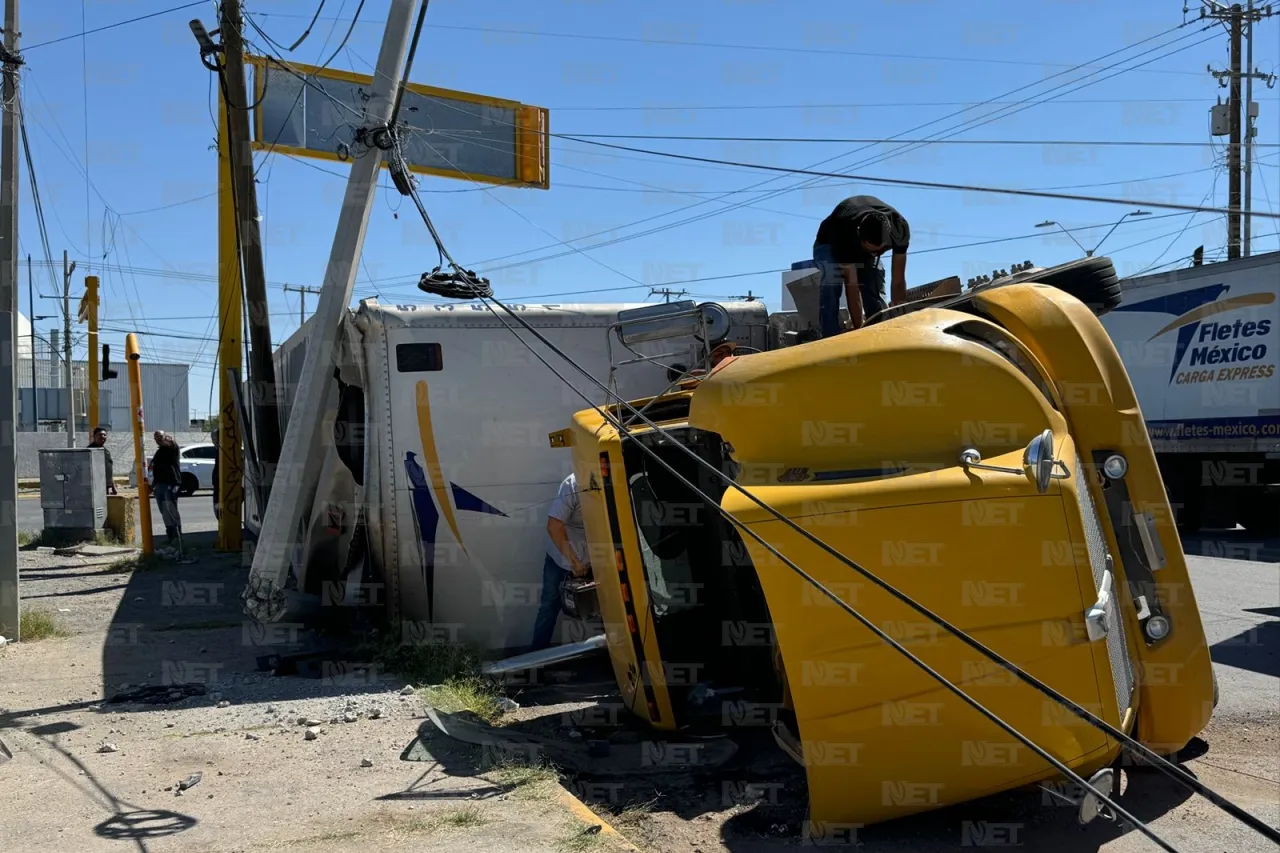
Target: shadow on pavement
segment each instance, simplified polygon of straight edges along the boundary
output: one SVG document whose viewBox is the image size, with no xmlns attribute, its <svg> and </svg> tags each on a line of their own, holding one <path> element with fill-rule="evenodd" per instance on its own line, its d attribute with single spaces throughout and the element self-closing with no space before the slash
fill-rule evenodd
<svg viewBox="0 0 1280 853">
<path fill-rule="evenodd" d="M 1190 556 L 1257 562 L 1280 562 L 1280 538 L 1259 536 L 1242 529 L 1207 529 L 1195 533 L 1181 535 L 1184 553 Z"/>
<path fill-rule="evenodd" d="M 250 569 L 242 555 L 217 552 L 215 532 L 187 534 L 184 544 L 190 564 L 158 559 L 132 571 L 104 642 L 102 698 L 119 711 L 142 711 L 170 702 L 209 701 L 216 692 L 234 701 L 270 701 L 332 696 L 386 689 L 403 683 L 385 676 L 366 660 L 360 660 L 352 638 L 332 632 L 326 635 L 299 623 L 260 624 L 243 614 L 240 597 Z M 295 657 L 302 657 L 306 665 L 292 666 Z M 156 537 L 156 547 L 163 547 L 163 537 Z M 271 674 L 276 667 L 291 674 Z"/>
<path fill-rule="evenodd" d="M 1211 646 L 1211 657 L 1214 662 L 1280 679 L 1280 619 L 1259 624 Z M 1255 612 L 1273 616 L 1278 608 L 1268 608 L 1245 612 Z"/>
<path fill-rule="evenodd" d="M 76 770 L 78 775 L 72 775 L 50 760 L 41 761 L 45 766 L 69 785 L 80 790 L 90 800 L 110 812 L 110 816 L 94 826 L 94 834 L 107 840 L 131 842 L 142 853 L 148 850 L 146 841 L 178 834 L 194 827 L 198 822 L 195 817 L 167 809 L 152 809 L 142 808 L 117 796 L 81 761 L 59 743 L 58 736 L 80 727 L 71 723 L 58 723 L 28 729 L 28 733 L 38 738 Z M 93 790 L 85 789 L 85 780 Z"/>
</svg>

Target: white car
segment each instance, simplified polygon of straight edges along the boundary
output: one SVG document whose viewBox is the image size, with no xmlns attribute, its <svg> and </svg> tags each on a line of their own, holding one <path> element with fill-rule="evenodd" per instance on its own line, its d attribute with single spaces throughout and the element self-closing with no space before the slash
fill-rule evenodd
<svg viewBox="0 0 1280 853">
<path fill-rule="evenodd" d="M 216 453 L 215 445 L 207 443 L 189 445 L 180 447 L 180 468 L 182 481 L 179 492 L 180 496 L 189 496 L 199 489 L 212 489 L 214 465 Z M 146 459 L 147 474 L 149 484 L 153 484 L 152 465 L 152 456 L 148 455 Z"/>
</svg>

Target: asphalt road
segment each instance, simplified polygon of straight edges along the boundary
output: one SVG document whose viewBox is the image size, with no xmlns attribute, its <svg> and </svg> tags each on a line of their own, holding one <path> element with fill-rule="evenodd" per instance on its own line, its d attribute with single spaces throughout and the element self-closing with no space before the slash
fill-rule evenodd
<svg viewBox="0 0 1280 853">
<path fill-rule="evenodd" d="M 217 521 L 213 512 L 212 491 L 198 491 L 192 497 L 180 498 L 178 504 L 184 533 L 191 533 L 217 530 Z M 38 497 L 22 497 L 17 502 L 17 524 L 20 531 L 39 532 L 43 527 L 43 515 Z M 153 535 L 164 536 L 164 527 L 153 498 L 151 504 L 152 514 Z"/>
</svg>

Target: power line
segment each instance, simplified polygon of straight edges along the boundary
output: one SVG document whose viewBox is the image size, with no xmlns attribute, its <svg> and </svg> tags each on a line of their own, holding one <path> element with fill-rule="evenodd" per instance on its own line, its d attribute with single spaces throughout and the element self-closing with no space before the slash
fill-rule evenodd
<svg viewBox="0 0 1280 853">
<path fill-rule="evenodd" d="M 977 105 L 964 101 L 895 101 L 891 102 L 873 102 L 822 104 L 780 104 L 706 105 L 671 105 L 661 104 L 552 106 L 547 108 L 555 113 L 576 112 L 646 112 L 669 111 L 692 112 L 715 111 L 764 111 L 854 109 L 944 107 L 969 107 Z M 1054 105 L 1133 104 L 1135 99 L 1118 99 L 1073 99 L 1055 100 Z M 1204 98 L 1143 98 L 1141 103 L 1204 103 Z M 987 104 L 1017 105 L 1019 101 L 988 101 Z M 1270 98 L 1266 100 L 1280 100 L 1280 98 Z"/>
<path fill-rule="evenodd" d="M 989 57 L 966 57 L 844 50 L 825 48 L 810 48 L 775 45 L 712 42 L 701 40 L 687 40 L 525 30 L 520 29 L 461 25 L 429 24 L 428 28 L 466 32 L 530 36 L 538 38 L 565 39 L 693 48 L 823 55 L 906 60 L 1009 65 L 1041 68 L 1050 67 L 1089 67 L 1056 62 L 1036 62 Z M 289 13 L 257 12 L 259 17 L 306 17 Z M 1153 70 L 1148 73 L 1157 73 L 1200 76 L 1196 73 L 1172 70 Z M 367 24 L 383 23 L 375 20 L 365 20 Z"/>
<path fill-rule="evenodd" d="M 43 47 L 85 37 L 94 34 L 183 10 L 206 4 L 204 0 L 197 2 L 192 2 L 95 28 L 83 30 L 78 33 L 23 47 L 24 52 Z"/>
<path fill-rule="evenodd" d="M 1212 146 L 1212 142 L 1152 140 L 1103 140 L 951 139 L 851 138 L 776 137 L 685 135 L 561 132 L 547 135 L 557 138 L 575 140 L 590 139 L 632 139 L 709 142 L 852 144 L 908 144 L 923 145 L 946 144 L 972 145 L 1127 147 L 1187 147 L 1200 148 Z M 1255 147 L 1280 148 L 1280 143 L 1255 143 Z M 462 133 L 467 131 L 455 130 L 436 130 L 441 133 Z"/>
<path fill-rule="evenodd" d="M 690 216 L 680 220 L 653 227 L 646 230 L 619 237 L 614 237 L 599 242 L 588 248 L 598 248 L 648 236 L 700 221 L 713 216 L 717 216 L 734 209 L 744 206 L 751 206 L 751 202 L 745 202 L 730 205 L 721 210 L 707 212 Z M 736 191 L 732 191 L 718 197 L 704 200 L 656 215 L 642 218 L 618 227 L 629 228 L 703 206 L 713 201 L 719 202 L 723 198 L 734 195 Z M 984 106 L 999 99 L 1003 99 L 1028 89 L 1038 87 L 1049 80 L 1069 74 L 1076 68 L 1063 72 L 1059 72 L 1043 80 L 1025 84 L 981 102 L 976 106 Z M 1186 26 L 1186 24 L 1180 24 L 1162 32 L 1120 49 L 1114 50 L 1092 61 L 1097 62 L 1105 60 L 1151 41 L 1157 40 Z M 960 115 L 968 110 L 959 110 L 916 126 L 896 136 L 902 136 L 908 133 L 918 131 Z M 484 264 L 530 254 L 555 248 L 555 246 L 550 245 L 512 253 L 478 262 Z M 811 180 L 800 182 L 789 187 L 776 190 L 774 194 L 766 195 L 765 200 L 775 194 L 780 195 L 804 188 L 815 182 Z M 1189 33 L 1185 35 L 1137 55 L 1142 56 L 1155 50 L 1162 50 L 1177 42 L 1195 35 L 1195 33 Z M 810 169 L 858 152 L 854 151 L 847 154 L 824 158 L 811 165 Z M 777 181 L 779 177 L 773 177 L 757 182 L 741 189 L 750 190 Z M 565 256 L 567 252 L 560 252 L 534 259 L 534 262 L 553 259 Z M 1106 69 L 1112 68 L 1139 57 L 1131 57 L 1111 64 Z M 1067 84 L 1061 84 L 1054 89 L 1060 89 L 1064 85 L 1073 85 L 1086 78 L 1081 78 L 1071 81 Z M 1072 92 L 1101 81 L 1095 80 L 1076 87 Z M 1035 103 L 1027 104 L 1028 98 L 1020 102 L 1024 105 L 1019 109 L 1025 109 L 1035 105 Z M 981 117 L 984 122 L 991 122 L 995 113 Z M 583 237 L 596 237 L 611 233 L 602 231 Z M 440 102 L 462 112 L 471 112 L 462 108 L 454 106 L 445 102 Z M 1147 60 L 1146 65 L 1162 57 L 1158 56 Z M 836 177 L 842 179 L 850 179 L 849 175 L 841 174 Z M 1119 74 L 1138 66 L 1132 66 L 1128 69 L 1122 69 Z M 963 126 L 954 132 L 963 132 Z M 878 159 L 883 160 L 888 155 L 883 155 Z M 1089 63 L 1084 63 L 1078 68 L 1082 68 Z M 969 120 L 966 124 L 972 124 L 973 120 Z M 505 266 L 514 266 L 519 264 L 509 264 Z M 1043 99 L 1038 103 L 1044 103 Z M 1086 77 L 1095 75 L 1090 74 Z"/>
<path fill-rule="evenodd" d="M 1160 207 L 1164 209 L 1228 214 L 1227 208 L 1210 208 L 1166 202 L 1121 199 L 1035 190 L 1006 188 L 859 175 L 760 164 L 660 151 L 583 139 L 584 143 L 674 159 L 718 164 L 771 172 L 843 179 L 859 182 L 927 189 L 942 189 L 995 194 L 1000 194 L 1135 206 Z M 1280 218 L 1280 213 L 1254 214 L 1266 218 Z"/>
</svg>

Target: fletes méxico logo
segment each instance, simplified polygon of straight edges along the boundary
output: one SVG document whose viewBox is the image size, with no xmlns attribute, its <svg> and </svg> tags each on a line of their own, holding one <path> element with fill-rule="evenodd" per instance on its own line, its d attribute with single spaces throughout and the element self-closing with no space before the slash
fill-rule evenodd
<svg viewBox="0 0 1280 853">
<path fill-rule="evenodd" d="M 1177 331 L 1174 357 L 1169 377 L 1170 385 L 1177 379 L 1181 367 L 1202 368 L 1232 365 L 1250 366 L 1268 356 L 1268 346 L 1260 340 L 1270 334 L 1272 327 L 1271 319 L 1246 320 L 1238 318 L 1217 319 L 1220 315 L 1245 308 L 1271 304 L 1275 299 L 1274 293 L 1253 293 L 1224 298 L 1230 287 L 1221 283 L 1119 306 L 1116 311 L 1169 314 L 1175 318 L 1150 337 L 1149 341 Z M 1263 378 L 1242 375 L 1238 378 Z"/>
</svg>

